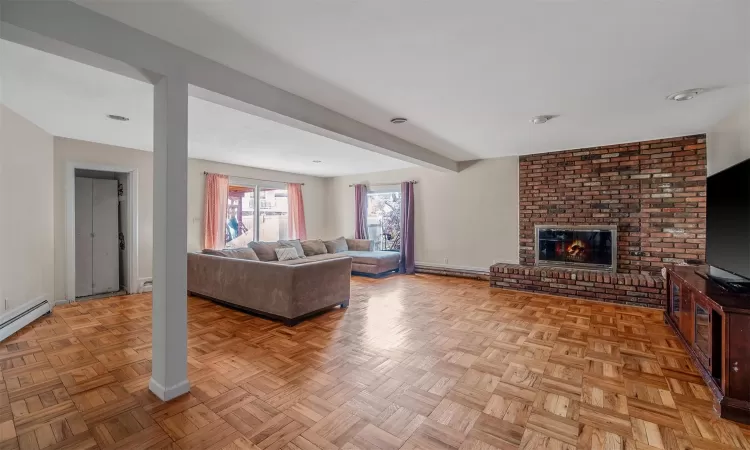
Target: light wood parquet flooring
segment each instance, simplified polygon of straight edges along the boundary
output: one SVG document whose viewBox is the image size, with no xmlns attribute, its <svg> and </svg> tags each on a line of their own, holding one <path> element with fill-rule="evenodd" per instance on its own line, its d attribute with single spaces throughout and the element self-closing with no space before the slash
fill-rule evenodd
<svg viewBox="0 0 750 450">
<path fill-rule="evenodd" d="M 716 418 L 708 390 L 670 329 L 663 324 L 661 311 L 509 291 L 490 290 L 484 282 L 420 275 L 378 279 L 353 278 L 351 306 L 347 310 L 335 309 L 292 328 L 195 298 L 188 299 L 190 393 L 164 404 L 147 390 L 151 367 L 150 295 L 128 296 L 62 306 L 0 344 L 0 448 L 42 449 L 151 448 L 191 449 L 386 450 L 448 449 L 471 450 L 514 449 L 750 449 L 750 429 Z"/>
</svg>

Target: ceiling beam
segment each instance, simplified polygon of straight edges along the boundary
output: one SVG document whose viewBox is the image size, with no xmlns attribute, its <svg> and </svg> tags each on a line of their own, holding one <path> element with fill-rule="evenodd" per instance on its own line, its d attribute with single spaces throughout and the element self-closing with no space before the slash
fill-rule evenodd
<svg viewBox="0 0 750 450">
<path fill-rule="evenodd" d="M 67 45 L 47 45 L 43 50 L 55 52 L 68 46 L 76 47 L 151 73 L 169 76 L 178 75 L 193 86 L 192 95 L 290 125 L 355 146 L 423 166 L 444 171 L 458 172 L 459 166 L 457 162 L 417 145 L 362 123 L 296 95 L 270 85 L 255 78 L 189 51 L 66 0 L 38 1 L 0 0 L 0 37 L 5 38 L 5 24 L 14 34 L 7 39 L 26 45 L 23 33 L 19 33 L 15 27 L 59 41 Z M 88 64 L 98 64 L 93 58 L 88 58 Z M 31 41 L 28 45 L 40 47 Z M 113 67 L 100 67 L 107 70 Z"/>
</svg>

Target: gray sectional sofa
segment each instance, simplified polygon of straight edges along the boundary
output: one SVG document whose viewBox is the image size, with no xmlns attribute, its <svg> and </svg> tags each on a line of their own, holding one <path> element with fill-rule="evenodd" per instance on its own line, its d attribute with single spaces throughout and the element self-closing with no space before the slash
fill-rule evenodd
<svg viewBox="0 0 750 450">
<path fill-rule="evenodd" d="M 238 258 L 236 254 L 225 256 L 216 254 L 190 253 L 188 257 L 188 291 L 193 294 L 235 307 L 283 321 L 286 325 L 291 326 L 316 313 L 338 305 L 345 307 L 349 305 L 351 258 L 341 255 L 331 255 L 325 254 L 298 260 L 269 262 Z"/>
<path fill-rule="evenodd" d="M 338 305 L 345 308 L 349 302 L 351 273 L 377 276 L 398 270 L 400 255 L 394 252 L 382 252 L 372 251 L 373 242 L 366 240 L 345 239 L 341 237 L 330 241 L 314 240 L 303 241 L 295 240 L 272 242 L 251 242 L 247 248 L 212 250 L 188 254 L 188 291 L 224 304 L 280 320 L 291 326 L 316 313 Z"/>
<path fill-rule="evenodd" d="M 335 239 L 326 241 L 320 240 L 308 240 L 304 241 L 294 240 L 271 242 L 251 242 L 248 246 L 253 249 L 261 261 L 273 261 L 278 259 L 274 249 L 281 247 L 288 246 L 296 248 L 298 253 L 307 258 L 323 254 L 346 256 L 352 257 L 352 273 L 357 275 L 380 276 L 397 271 L 399 267 L 400 257 L 399 252 L 381 251 L 373 251 L 374 242 L 364 239 L 348 239 L 340 237 Z"/>
</svg>

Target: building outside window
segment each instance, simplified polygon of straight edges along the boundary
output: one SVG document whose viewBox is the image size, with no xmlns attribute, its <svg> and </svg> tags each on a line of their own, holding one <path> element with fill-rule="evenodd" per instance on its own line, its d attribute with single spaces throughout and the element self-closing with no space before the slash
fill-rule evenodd
<svg viewBox="0 0 750 450">
<path fill-rule="evenodd" d="M 274 186 L 230 184 L 227 199 L 227 209 L 225 239 L 226 247 L 235 248 L 246 247 L 250 241 L 274 241 L 288 239 L 288 195 L 287 190 Z"/>
</svg>

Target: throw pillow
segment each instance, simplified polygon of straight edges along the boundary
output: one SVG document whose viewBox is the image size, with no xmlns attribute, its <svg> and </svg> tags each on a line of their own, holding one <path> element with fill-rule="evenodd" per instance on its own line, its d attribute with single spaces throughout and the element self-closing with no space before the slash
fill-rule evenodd
<svg viewBox="0 0 750 450">
<path fill-rule="evenodd" d="M 322 254 L 326 254 L 327 250 L 325 245 L 323 241 L 318 239 L 319 240 L 310 240 L 302 241 L 301 243 L 305 256 L 309 257 L 312 256 Z"/>
<path fill-rule="evenodd" d="M 348 246 L 345 238 L 343 236 L 329 241 L 325 241 L 325 245 L 328 253 L 336 253 L 348 251 Z"/>
<path fill-rule="evenodd" d="M 300 258 L 306 258 L 305 254 L 299 239 L 294 240 L 279 240 L 278 243 L 283 247 L 292 247 L 296 250 L 297 254 Z"/>
<path fill-rule="evenodd" d="M 211 255 L 239 259 L 248 260 L 259 261 L 259 259 L 255 252 L 252 248 L 238 248 L 236 249 L 224 249 L 220 250 L 208 249 L 204 249 L 202 253 Z"/>
<path fill-rule="evenodd" d="M 248 247 L 254 250 L 258 257 L 260 261 L 265 261 L 265 262 L 278 260 L 275 250 L 277 248 L 280 246 L 277 242 L 252 242 L 248 244 Z"/>
<path fill-rule="evenodd" d="M 346 239 L 348 250 L 359 251 L 373 251 L 374 246 L 374 242 L 370 240 L 364 239 Z"/>
<path fill-rule="evenodd" d="M 279 247 L 275 249 L 275 252 L 279 261 L 283 261 L 299 259 L 299 255 L 294 247 Z"/>
</svg>

